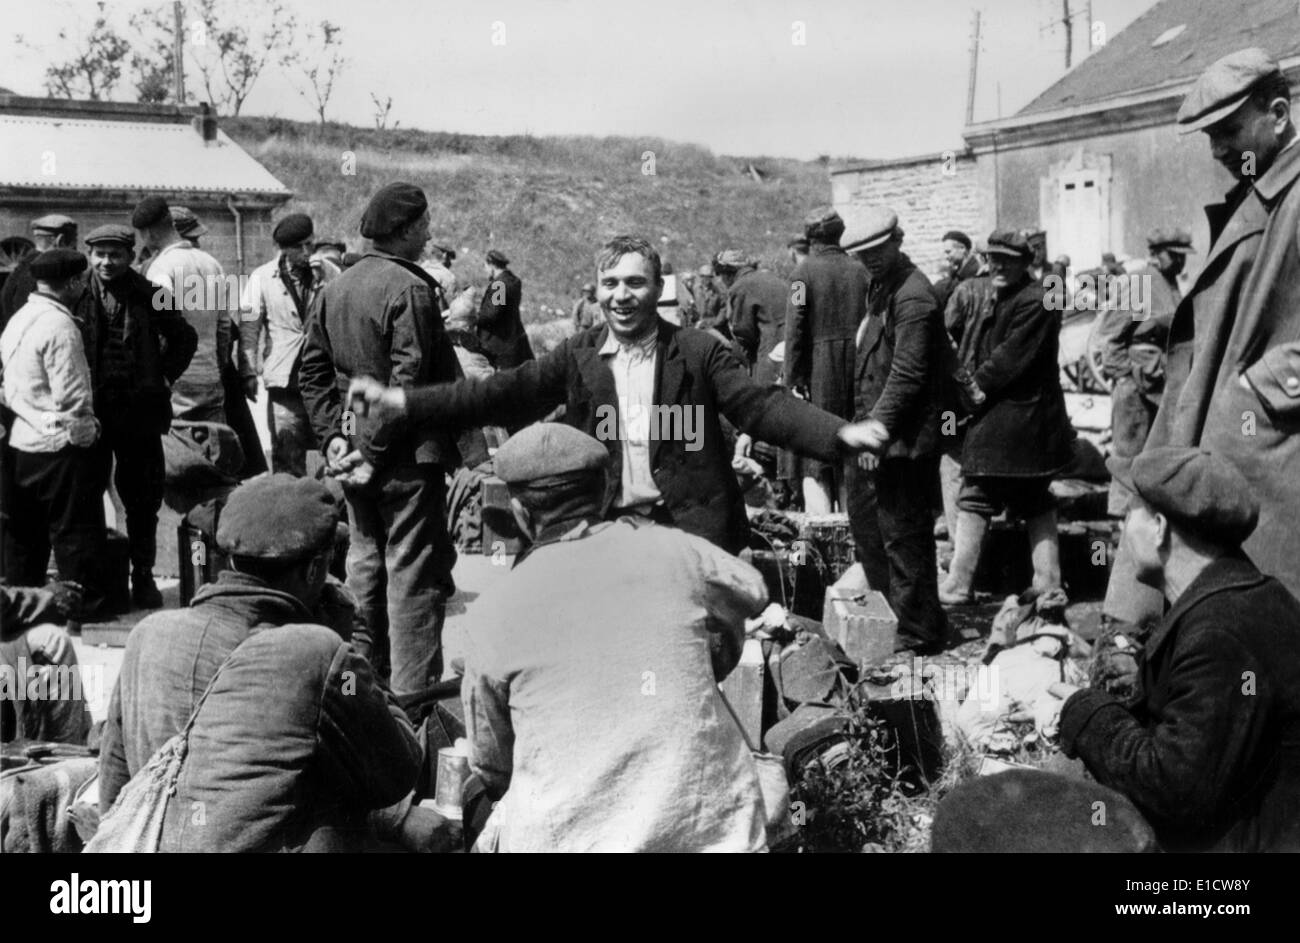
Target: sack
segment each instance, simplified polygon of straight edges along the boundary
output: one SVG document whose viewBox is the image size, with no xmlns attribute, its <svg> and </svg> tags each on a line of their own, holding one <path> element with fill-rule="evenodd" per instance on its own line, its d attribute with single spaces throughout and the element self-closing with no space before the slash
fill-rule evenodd
<svg viewBox="0 0 1300 943">
<path fill-rule="evenodd" d="M 757 772 L 764 805 L 766 837 L 769 849 L 795 835 L 796 829 L 791 811 L 790 788 L 782 758 L 770 753 L 752 752 Z"/>
<path fill-rule="evenodd" d="M 170 796 L 174 794 L 180 775 L 187 748 L 189 726 L 185 730 L 166 741 L 145 765 L 122 789 L 111 808 L 100 820 L 98 828 L 84 849 L 84 853 L 155 853 L 159 851 L 165 814 Z"/>
</svg>

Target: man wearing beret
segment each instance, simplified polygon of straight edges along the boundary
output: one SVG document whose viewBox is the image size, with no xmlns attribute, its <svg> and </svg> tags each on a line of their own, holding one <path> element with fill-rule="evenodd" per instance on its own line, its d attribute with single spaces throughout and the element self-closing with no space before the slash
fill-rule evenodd
<svg viewBox="0 0 1300 943">
<path fill-rule="evenodd" d="M 720 416 L 754 438 L 840 465 L 846 453 L 885 446 L 864 424 L 850 424 L 778 388 L 754 384 L 746 368 L 725 343 L 708 332 L 675 326 L 657 316 L 657 299 L 661 284 L 659 253 L 644 239 L 622 235 L 608 242 L 596 255 L 597 292 L 607 320 L 604 328 L 572 335 L 545 357 L 482 380 L 415 388 L 390 388 L 369 377 L 354 381 L 351 394 L 380 405 L 386 427 L 436 429 L 539 421 L 559 405 L 565 405 L 564 422 L 603 442 L 611 457 L 611 474 L 602 509 L 611 516 L 634 514 L 676 526 L 736 554 L 747 545 L 749 531 L 742 494 L 731 466 L 732 450 L 724 438 Z"/>
<path fill-rule="evenodd" d="M 1043 591 L 1060 587 L 1059 541 L 1051 478 L 1071 461 L 1074 433 L 1067 416 L 1058 371 L 1059 317 L 1049 310 L 1045 284 L 1029 275 L 1034 252 L 1023 233 L 1004 229 L 990 234 L 988 246 L 993 304 L 978 309 L 976 320 L 964 325 L 957 361 L 968 369 L 983 401 L 972 409 L 961 453 L 962 486 L 958 495 L 953 558 L 939 597 L 944 604 L 960 605 L 973 601 L 973 580 L 991 518 L 1004 509 L 1026 522 L 1031 549 L 1034 588 Z"/>
<path fill-rule="evenodd" d="M 391 668 L 393 689 L 400 695 L 419 693 L 442 677 L 441 633 L 446 599 L 456 591 L 451 574 L 456 554 L 447 532 L 444 475 L 461 463 L 461 454 L 449 429 L 403 423 L 384 426 L 353 412 L 345 399 L 352 377 L 374 376 L 400 387 L 451 381 L 460 376 L 456 355 L 443 327 L 439 284 L 417 264 L 430 237 L 428 203 L 422 190 L 405 182 L 385 185 L 372 198 L 361 220 L 361 235 L 373 241 L 373 249 L 318 294 L 299 368 L 299 383 L 315 434 L 335 472 L 349 455 L 347 498 L 351 529 L 347 569 L 349 589 L 356 595 L 375 642 L 371 657 L 382 676 Z"/>
<path fill-rule="evenodd" d="M 522 281 L 508 268 L 509 260 L 500 251 L 493 249 L 488 252 L 484 266 L 485 273 L 489 281 L 482 296 L 478 317 L 478 337 L 485 353 L 495 369 L 509 369 L 535 357 L 521 320 L 520 307 L 522 292 Z"/>
<path fill-rule="evenodd" d="M 99 445 L 102 488 L 107 488 L 112 465 L 116 463 L 114 481 L 124 506 L 132 572 L 132 599 L 139 608 L 159 608 L 163 602 L 152 575 L 156 554 L 157 517 L 163 497 L 165 474 L 162 441 L 171 424 L 171 386 L 186 370 L 197 346 L 197 334 L 163 290 L 160 305 L 160 288 L 131 268 L 136 234 L 129 226 L 109 223 L 92 231 L 85 240 L 91 252 L 89 286 L 73 312 L 82 330 L 91 377 L 95 412 L 103 429 Z"/>
<path fill-rule="evenodd" d="M 728 292 L 728 301 L 733 335 L 744 351 L 757 383 L 770 385 L 778 380 L 776 368 L 769 356 L 774 347 L 783 340 L 789 286 L 782 278 L 767 270 L 760 270 L 756 262 L 740 249 L 728 249 L 719 254 L 716 270 Z"/>
<path fill-rule="evenodd" d="M 232 492 L 220 518 L 216 541 L 233 566 L 197 593 L 189 608 L 146 617 L 131 631 L 109 708 L 100 754 L 100 809 L 107 813 L 123 787 L 168 739 L 181 732 L 215 677 L 216 682 L 195 716 L 178 788 L 167 805 L 160 851 L 240 852 L 357 850 L 368 834 L 367 813 L 401 802 L 415 784 L 422 754 L 408 720 L 364 657 L 348 645 L 355 614 L 348 597 L 327 579 L 339 510 L 321 482 L 274 474 L 249 481 Z"/>
<path fill-rule="evenodd" d="M 101 564 L 106 554 L 106 531 L 98 456 L 93 447 L 100 436 L 100 425 L 94 414 L 91 377 L 80 329 L 71 312 L 85 288 L 86 258 L 75 250 L 58 248 L 39 253 L 30 265 L 37 286 L 0 335 L 0 367 L 3 371 L 3 402 L 12 415 L 5 447 L 10 449 L 12 476 L 2 500 L 9 517 L 4 535 L 5 576 L 13 585 L 42 586 L 52 549 L 61 579 L 81 583 L 85 590 L 83 618 L 87 620 L 109 615 Z"/>
<path fill-rule="evenodd" d="M 1161 594 L 1170 608 L 1146 641 L 1140 657 L 1142 695 L 1136 704 L 1124 704 L 1102 691 L 1056 684 L 1051 693 L 1066 699 L 1061 714 L 1061 743 L 1067 755 L 1081 757 L 1096 780 L 1128 796 L 1150 820 L 1165 851 L 1300 852 L 1300 603 L 1276 579 L 1263 575 L 1241 549 L 1260 519 L 1260 506 L 1244 476 L 1227 460 L 1199 448 L 1149 447 L 1131 463 L 1112 457 L 1107 464 L 1134 494 L 1122 534 L 1138 579 Z"/>
<path fill-rule="evenodd" d="M 223 267 L 211 256 L 177 234 L 166 200 L 155 194 L 142 199 L 133 212 L 131 223 L 144 247 L 152 253 L 144 273 L 150 281 L 164 289 L 174 305 L 179 307 L 185 319 L 196 332 L 197 346 L 188 366 L 172 386 L 173 418 L 186 421 L 228 423 L 222 374 L 231 365 L 232 341 L 232 310 L 238 303 L 237 292 L 228 292 Z"/>
<path fill-rule="evenodd" d="M 1260 502 L 1260 523 L 1247 540 L 1244 548 L 1262 571 L 1281 580 L 1293 594 L 1300 594 L 1300 527 L 1295 513 L 1300 501 L 1300 323 L 1300 143 L 1292 116 L 1290 87 L 1276 62 L 1261 49 L 1249 49 L 1227 55 L 1209 67 L 1190 91 L 1179 112 L 1180 132 L 1204 131 L 1213 157 L 1238 181 L 1224 203 L 1207 207 L 1211 240 L 1205 261 L 1177 308 L 1169 332 L 1165 392 L 1148 440 L 1148 448 L 1167 445 L 1206 448 L 1237 466 Z M 1160 616 L 1163 600 L 1134 579 L 1123 551 L 1113 567 L 1106 613 L 1116 621 L 1143 626 Z"/>
<path fill-rule="evenodd" d="M 972 241 L 968 235 L 958 230 L 952 230 L 944 234 L 941 242 L 947 274 L 933 286 L 933 290 L 938 299 L 941 312 L 946 308 L 953 292 L 960 283 L 976 276 L 979 271 L 979 261 L 972 249 Z"/>
<path fill-rule="evenodd" d="M 0 331 L 4 328 L 14 313 L 26 303 L 28 297 L 36 287 L 36 281 L 30 270 L 30 264 L 37 254 L 53 248 L 66 248 L 75 249 L 77 244 L 77 223 L 69 217 L 59 214 L 51 214 L 32 221 L 31 230 L 34 249 L 18 262 L 0 290 Z"/>
<path fill-rule="evenodd" d="M 271 235 L 278 248 L 276 257 L 252 271 L 241 296 L 240 332 L 241 336 L 239 369 L 248 400 L 256 400 L 259 373 L 267 390 L 267 423 L 271 439 L 271 465 L 274 472 L 285 472 L 302 477 L 307 474 L 307 453 L 319 447 L 299 388 L 298 367 L 304 345 L 311 306 L 332 275 L 325 266 L 311 264 L 313 223 L 306 214 L 294 213 L 278 221 Z"/>
<path fill-rule="evenodd" d="M 855 414 L 853 380 L 855 356 L 854 338 L 866 310 L 868 275 L 862 265 L 848 257 L 839 244 L 845 225 L 838 212 L 828 206 L 814 211 L 806 220 L 805 232 L 810 242 L 809 256 L 793 272 L 786 317 L 784 370 L 786 387 L 820 408 L 847 420 Z M 841 496 L 843 474 L 840 468 L 805 459 L 802 468 L 805 508 L 809 513 L 828 514 L 836 498 Z"/>
<path fill-rule="evenodd" d="M 506 579 L 476 601 L 462 687 L 472 777 L 466 788 L 466 817 L 471 833 L 496 803 L 477 847 L 505 852 L 759 851 L 765 848 L 763 801 L 753 759 L 716 686 L 740 660 L 744 619 L 761 611 L 768 598 L 760 573 L 706 541 L 640 519 L 601 520 L 610 454 L 603 444 L 569 425 L 538 422 L 510 438 L 495 455 L 496 472 L 507 484 L 516 521 L 533 543 Z M 556 591 L 589 584 L 602 592 Z"/>
<path fill-rule="evenodd" d="M 900 642 L 923 653 L 942 649 L 948 637 L 948 621 L 939 601 L 932 502 L 938 490 L 938 460 L 943 387 L 940 366 L 945 340 L 940 309 L 930 284 L 902 250 L 903 231 L 893 210 L 880 206 L 864 209 L 841 237 L 845 252 L 861 262 L 871 277 L 866 316 L 857 330 L 854 380 L 855 420 L 866 422 L 885 445 L 881 457 L 867 453 L 847 467 L 848 513 L 857 553 L 871 587 L 883 591 L 899 621 Z"/>
</svg>

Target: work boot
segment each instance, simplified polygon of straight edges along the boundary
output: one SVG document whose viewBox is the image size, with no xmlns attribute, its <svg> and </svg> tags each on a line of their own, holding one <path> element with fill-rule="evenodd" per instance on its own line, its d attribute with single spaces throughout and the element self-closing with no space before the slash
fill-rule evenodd
<svg viewBox="0 0 1300 943">
<path fill-rule="evenodd" d="M 979 562 L 983 541 L 989 525 L 988 519 L 976 513 L 958 510 L 953 555 L 947 578 L 939 587 L 939 601 L 945 605 L 967 605 L 974 601 L 973 585 L 975 572 Z"/>
<path fill-rule="evenodd" d="M 1041 592 L 1061 588 L 1061 573 L 1059 553 L 1059 537 L 1055 510 L 1050 510 L 1027 521 L 1027 528 L 1031 549 L 1031 557 L 1034 571 L 1033 586 Z"/>
<path fill-rule="evenodd" d="M 151 572 L 136 570 L 132 576 L 132 599 L 134 606 L 138 609 L 160 609 L 163 605 L 163 597 L 155 582 Z"/>
</svg>

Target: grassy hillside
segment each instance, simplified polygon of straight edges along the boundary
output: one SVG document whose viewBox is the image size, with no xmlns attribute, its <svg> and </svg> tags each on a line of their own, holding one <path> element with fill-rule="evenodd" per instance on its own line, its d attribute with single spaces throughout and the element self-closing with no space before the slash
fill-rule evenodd
<svg viewBox="0 0 1300 943">
<path fill-rule="evenodd" d="M 493 247 L 505 252 L 524 284 L 524 318 L 531 322 L 551 320 L 556 309 L 567 311 L 583 282 L 593 278 L 592 256 L 601 243 L 617 233 L 636 233 L 652 240 L 680 272 L 698 266 L 724 247 L 742 247 L 779 271 L 786 271 L 784 244 L 800 230 L 808 209 L 829 201 L 830 188 L 824 164 L 781 159 L 720 157 L 701 147 L 652 139 L 507 136 L 483 137 L 401 129 L 381 131 L 336 125 L 319 126 L 271 118 L 226 118 L 221 127 L 297 194 L 285 210 L 311 213 L 320 233 L 339 234 L 354 248 L 360 248 L 359 219 L 370 194 L 387 182 L 405 179 L 424 188 L 432 204 L 434 240 L 457 248 L 456 269 L 463 281 L 483 283 L 482 257 Z M 355 175 L 343 173 L 346 153 L 355 154 Z M 653 176 L 644 172 L 646 151 L 653 152 Z M 758 183 L 747 169 L 752 163 L 764 178 Z"/>
</svg>

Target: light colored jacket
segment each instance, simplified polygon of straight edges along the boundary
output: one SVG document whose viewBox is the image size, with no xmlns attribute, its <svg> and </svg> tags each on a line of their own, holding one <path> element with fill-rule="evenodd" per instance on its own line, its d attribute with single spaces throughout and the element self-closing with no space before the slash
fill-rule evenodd
<svg viewBox="0 0 1300 943">
<path fill-rule="evenodd" d="M 254 270 L 243 290 L 240 301 L 240 374 L 246 378 L 261 375 L 267 388 L 288 388 L 296 385 L 296 364 L 306 338 L 306 326 L 280 273 L 280 253 L 275 258 Z M 324 284 L 332 278 L 330 266 L 312 264 L 313 280 L 303 299 L 305 310 L 309 310 Z"/>
<path fill-rule="evenodd" d="M 596 525 L 534 550 L 501 584 L 480 598 L 477 627 L 468 640 L 463 691 L 472 768 L 499 799 L 493 821 L 501 851 L 756 851 L 765 848 L 763 804 L 755 764 L 717 690 L 711 646 L 720 641 L 740 649 L 744 618 L 760 612 L 768 596 L 758 571 L 704 540 L 674 529 L 624 520 Z M 585 590 L 557 594 L 557 586 L 582 586 Z"/>
<path fill-rule="evenodd" d="M 11 319 L 0 338 L 0 360 L 4 365 L 3 389 L 4 401 L 16 414 L 8 443 L 14 448 L 29 453 L 54 453 L 68 446 L 70 424 L 93 418 L 92 385 L 81 333 L 68 308 L 54 298 L 34 292 Z"/>
</svg>

